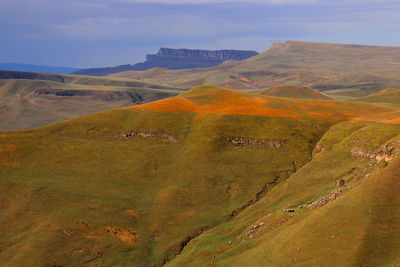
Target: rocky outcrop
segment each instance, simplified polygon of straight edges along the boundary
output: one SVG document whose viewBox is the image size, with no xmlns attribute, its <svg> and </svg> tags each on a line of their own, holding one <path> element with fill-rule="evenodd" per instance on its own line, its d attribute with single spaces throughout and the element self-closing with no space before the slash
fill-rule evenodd
<svg viewBox="0 0 400 267">
<path fill-rule="evenodd" d="M 360 158 L 368 158 L 372 160 L 382 161 L 383 160 L 387 162 L 389 162 L 395 159 L 396 157 L 395 153 L 399 151 L 399 149 L 393 148 L 389 146 L 385 146 L 383 150 L 379 151 L 369 151 L 362 148 L 353 148 L 350 152 L 353 157 Z"/>
<path fill-rule="evenodd" d="M 249 231 L 247 233 L 246 231 L 246 236 L 250 237 L 251 238 L 255 237 L 254 236 L 254 233 L 264 226 L 265 223 L 263 222 L 259 222 L 261 223 L 258 223 L 251 227 Z"/>
<path fill-rule="evenodd" d="M 287 140 L 273 140 L 259 139 L 255 139 L 239 137 L 226 137 L 225 140 L 234 144 L 237 146 L 251 146 L 263 148 L 274 148 L 276 149 L 283 148 L 287 142 Z"/>
<path fill-rule="evenodd" d="M 141 71 L 157 67 L 171 69 L 173 70 L 180 69 L 205 68 L 219 65 L 225 61 L 232 60 L 241 61 L 257 55 L 259 54 L 254 51 L 240 50 L 218 50 L 214 51 L 206 50 L 180 49 L 161 48 L 160 49 L 157 54 L 147 55 L 145 62 L 139 63 L 133 65 L 127 64 L 114 67 L 85 69 L 77 71 L 74 74 L 91 75 L 99 76 L 112 74 L 125 71 L 134 71 L 132 70 Z"/>
<path fill-rule="evenodd" d="M 168 134 L 162 133 L 153 133 L 133 132 L 127 132 L 125 133 L 108 133 L 107 135 L 109 136 L 123 138 L 136 137 L 140 137 L 148 139 L 157 138 L 165 139 L 166 140 L 172 142 L 177 142 L 177 139 L 173 136 Z"/>
<path fill-rule="evenodd" d="M 312 209 L 321 207 L 332 201 L 336 200 L 337 197 L 349 189 L 345 188 L 341 188 L 343 189 L 337 189 L 333 191 L 328 195 L 317 200 L 309 203 L 307 206 L 307 208 Z"/>
<path fill-rule="evenodd" d="M 258 53 L 254 51 L 238 50 L 217 50 L 213 51 L 207 50 L 178 49 L 160 48 L 159 52 L 155 55 L 147 55 L 147 61 L 151 61 L 156 60 L 162 58 L 177 58 L 175 59 L 184 58 L 186 59 L 191 58 L 199 58 L 207 60 L 217 60 L 221 61 L 232 60 L 244 60 L 253 56 L 257 55 Z"/>
<path fill-rule="evenodd" d="M 85 96 L 97 99 L 100 99 L 104 101 L 126 101 L 134 103 L 141 103 L 144 101 L 141 95 L 137 93 L 133 92 L 125 91 L 108 91 L 86 90 L 75 90 L 53 89 L 39 89 L 34 91 L 34 96 L 45 96 L 68 97 L 80 97 Z"/>
</svg>

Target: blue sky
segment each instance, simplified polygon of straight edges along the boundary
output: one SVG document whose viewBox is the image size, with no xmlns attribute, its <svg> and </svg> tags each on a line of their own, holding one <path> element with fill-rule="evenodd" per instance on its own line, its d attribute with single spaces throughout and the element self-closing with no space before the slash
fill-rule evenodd
<svg viewBox="0 0 400 267">
<path fill-rule="evenodd" d="M 245 49 L 263 51 L 274 42 L 283 42 L 287 40 L 296 40 L 400 46 L 400 1 L 386 0 L 226 0 L 0 0 L 0 62 L 14 62 L 32 64 L 57 65 L 79 67 L 110 66 L 143 61 L 145 54 L 154 53 L 161 47 L 212 49 Z"/>
</svg>

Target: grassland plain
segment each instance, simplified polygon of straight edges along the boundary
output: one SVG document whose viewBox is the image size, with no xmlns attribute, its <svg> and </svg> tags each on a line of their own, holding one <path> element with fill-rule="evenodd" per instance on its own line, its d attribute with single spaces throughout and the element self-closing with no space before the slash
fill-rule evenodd
<svg viewBox="0 0 400 267">
<path fill-rule="evenodd" d="M 30 128 L 44 125 L 104 110 L 144 103 L 176 95 L 179 93 L 179 89 L 174 89 L 167 87 L 163 88 L 158 85 L 157 86 L 145 83 L 137 83 L 135 87 L 126 87 L 131 83 L 111 85 L 114 81 L 111 79 L 94 79 L 94 82 L 81 76 L 77 76 L 72 80 L 67 82 L 63 80 L 58 81 L 33 79 L 0 79 L 0 130 L 9 130 Z M 38 75 L 45 76 L 45 74 L 36 74 Z M 48 74 L 52 78 L 52 74 Z M 40 77 L 44 79 L 47 77 Z"/>
<path fill-rule="evenodd" d="M 398 219 L 396 211 L 399 206 L 395 191 L 398 160 L 394 158 L 398 144 L 400 127 L 395 123 L 400 116 L 397 106 L 324 100 L 291 99 L 237 92 L 222 88 L 202 86 L 175 97 L 134 107 L 102 112 L 30 130 L 0 132 L 0 210 L 0 265 L 6 266 L 276 266 L 296 263 L 303 266 L 393 263 L 397 261 Z M 357 238 L 352 246 L 347 245 L 353 237 Z M 371 155 L 387 157 L 379 161 Z M 339 190 L 333 199 L 331 190 Z"/>
</svg>

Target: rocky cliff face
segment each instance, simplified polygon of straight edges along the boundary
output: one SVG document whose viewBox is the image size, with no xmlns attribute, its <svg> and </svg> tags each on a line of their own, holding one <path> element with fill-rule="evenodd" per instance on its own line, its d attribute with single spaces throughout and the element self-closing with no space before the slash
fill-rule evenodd
<svg viewBox="0 0 400 267">
<path fill-rule="evenodd" d="M 258 53 L 253 51 L 231 50 L 215 50 L 217 51 L 203 50 L 179 49 L 161 48 L 156 55 L 148 55 L 147 58 L 148 61 L 157 58 L 171 58 L 182 59 L 195 58 L 209 60 L 225 61 L 228 60 L 244 60 L 253 56 L 257 55 Z"/>
<path fill-rule="evenodd" d="M 214 51 L 206 50 L 178 49 L 161 48 L 160 49 L 157 54 L 149 55 L 146 56 L 146 61 L 142 63 L 138 63 L 134 65 L 123 65 L 115 67 L 87 69 L 77 71 L 76 74 L 89 75 L 107 75 L 125 71 L 136 70 L 145 70 L 157 67 L 165 68 L 174 70 L 179 69 L 205 68 L 219 65 L 227 60 L 235 60 L 240 61 L 258 55 L 258 53 L 254 51 L 232 50 L 218 50 Z"/>
</svg>

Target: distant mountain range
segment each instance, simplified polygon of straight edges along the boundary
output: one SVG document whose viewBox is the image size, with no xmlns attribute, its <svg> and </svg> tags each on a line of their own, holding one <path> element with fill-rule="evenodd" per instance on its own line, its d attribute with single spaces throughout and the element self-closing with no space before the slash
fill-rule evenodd
<svg viewBox="0 0 400 267">
<path fill-rule="evenodd" d="M 114 67 L 98 68 L 84 69 L 73 72 L 76 74 L 85 75 L 96 75 L 100 76 L 113 74 L 126 71 L 139 70 L 139 71 L 146 70 L 157 67 L 165 68 L 173 70 L 181 69 L 206 68 L 216 66 L 228 60 L 241 61 L 257 55 L 259 54 L 255 51 L 239 50 L 219 50 L 215 51 L 205 50 L 179 49 L 161 48 L 156 55 L 146 55 L 146 62 L 138 63 L 134 65 L 127 64 Z"/>
<path fill-rule="evenodd" d="M 29 64 L 9 63 L 0 63 L 0 70 L 20 71 L 39 72 L 52 73 L 56 73 L 65 74 L 74 72 L 78 70 L 77 68 L 67 67 L 52 66 L 34 65 Z"/>
</svg>

